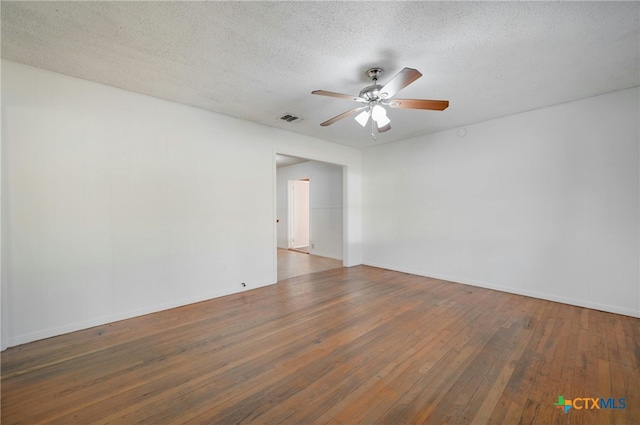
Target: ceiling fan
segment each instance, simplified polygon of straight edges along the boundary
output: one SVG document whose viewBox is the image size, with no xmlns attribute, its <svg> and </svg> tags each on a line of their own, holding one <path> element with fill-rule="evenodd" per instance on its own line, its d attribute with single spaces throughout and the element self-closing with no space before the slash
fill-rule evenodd
<svg viewBox="0 0 640 425">
<path fill-rule="evenodd" d="M 352 100 L 365 105 L 347 111 L 320 124 L 322 126 L 327 126 L 347 117 L 357 114 L 355 120 L 364 128 L 371 117 L 372 136 L 375 140 L 374 128 L 377 128 L 378 132 L 386 132 L 391 128 L 389 119 L 386 114 L 385 105 L 394 108 L 402 108 L 432 110 L 442 111 L 448 107 L 449 102 L 445 100 L 403 99 L 392 99 L 398 92 L 422 76 L 421 72 L 411 68 L 404 68 L 384 86 L 378 84 L 378 79 L 383 75 L 383 68 L 372 68 L 367 70 L 366 74 L 374 84 L 366 87 L 356 96 L 321 90 L 316 90 L 311 93 L 314 94 Z"/>
</svg>

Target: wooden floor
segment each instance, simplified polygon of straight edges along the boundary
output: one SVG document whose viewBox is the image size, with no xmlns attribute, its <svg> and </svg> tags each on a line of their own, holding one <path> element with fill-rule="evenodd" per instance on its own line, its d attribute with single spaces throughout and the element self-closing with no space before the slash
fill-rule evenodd
<svg viewBox="0 0 640 425">
<path fill-rule="evenodd" d="M 568 424 L 621 425 L 640 424 L 640 320 L 628 317 L 363 266 L 336 269 L 293 278 L 271 286 L 11 348 L 2 355 L 2 424 L 135 424 L 315 424 Z M 567 415 L 553 405 L 561 395 L 566 398 L 625 398 L 626 409 L 570 409 Z"/>
<path fill-rule="evenodd" d="M 341 268 L 344 263 L 340 260 L 309 254 L 297 251 L 277 248 L 278 276 L 278 281 L 284 280 L 289 278 L 332 269 Z"/>
</svg>

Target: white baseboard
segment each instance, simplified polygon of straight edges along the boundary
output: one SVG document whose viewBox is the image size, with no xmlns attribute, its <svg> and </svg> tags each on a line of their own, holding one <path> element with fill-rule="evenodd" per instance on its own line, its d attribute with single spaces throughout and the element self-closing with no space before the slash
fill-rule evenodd
<svg viewBox="0 0 640 425">
<path fill-rule="evenodd" d="M 254 285 L 250 288 L 238 291 L 219 291 L 201 296 L 188 298 L 155 305 L 139 309 L 107 315 L 44 330 L 28 334 L 19 335 L 7 338 L 3 345 L 2 350 L 19 345 L 64 334 L 90 328 L 145 315 L 200 302 L 233 294 L 260 287 L 275 284 L 274 282 L 264 284 Z"/>
<path fill-rule="evenodd" d="M 336 260 L 343 261 L 343 258 L 339 256 L 334 255 L 330 253 L 327 253 L 313 249 L 308 252 L 312 255 L 328 258 L 334 259 Z"/>
<path fill-rule="evenodd" d="M 640 318 L 640 310 L 627 309 L 622 307 L 596 303 L 584 300 L 564 297 L 546 293 L 510 287 L 479 281 L 452 276 L 441 275 L 434 273 L 430 273 L 413 269 L 409 269 L 400 267 L 396 267 L 386 264 L 371 262 L 363 262 L 364 265 L 396 271 L 415 275 L 443 280 L 455 283 L 464 284 L 519 295 L 581 307 Z"/>
</svg>

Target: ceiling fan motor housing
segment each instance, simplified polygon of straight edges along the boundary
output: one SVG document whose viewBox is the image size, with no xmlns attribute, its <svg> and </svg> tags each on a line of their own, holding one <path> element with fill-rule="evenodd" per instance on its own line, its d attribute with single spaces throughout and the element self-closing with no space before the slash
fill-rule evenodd
<svg viewBox="0 0 640 425">
<path fill-rule="evenodd" d="M 366 87 L 360 91 L 359 96 L 360 97 L 369 101 L 375 101 L 379 99 L 379 98 L 384 96 L 379 96 L 380 90 L 383 86 L 377 84 L 378 79 L 381 77 L 384 72 L 382 68 L 369 68 L 366 72 L 367 77 L 371 79 L 374 84 L 370 86 Z"/>
<path fill-rule="evenodd" d="M 375 84 L 370 86 L 369 86 L 360 91 L 359 96 L 360 97 L 369 101 L 373 101 L 378 100 L 380 90 L 383 86 Z"/>
</svg>

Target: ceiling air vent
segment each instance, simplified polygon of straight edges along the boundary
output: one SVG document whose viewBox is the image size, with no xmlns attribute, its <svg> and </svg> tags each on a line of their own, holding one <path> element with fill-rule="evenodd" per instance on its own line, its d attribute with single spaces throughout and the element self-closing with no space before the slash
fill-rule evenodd
<svg viewBox="0 0 640 425">
<path fill-rule="evenodd" d="M 291 123 L 291 122 L 295 122 L 303 119 L 297 116 L 290 113 L 286 113 L 279 118 L 282 120 Z"/>
</svg>

